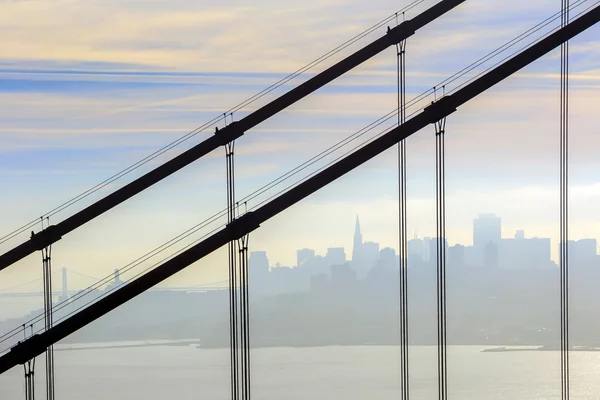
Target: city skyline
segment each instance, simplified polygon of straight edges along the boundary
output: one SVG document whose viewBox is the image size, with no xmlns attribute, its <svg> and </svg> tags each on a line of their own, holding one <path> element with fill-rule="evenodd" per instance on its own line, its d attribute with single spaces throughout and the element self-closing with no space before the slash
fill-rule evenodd
<svg viewBox="0 0 600 400">
<path fill-rule="evenodd" d="M 446 238 L 446 251 L 450 252 L 458 247 L 473 248 L 478 248 L 482 253 L 472 255 L 473 259 L 477 259 L 480 267 L 484 265 L 483 256 L 484 248 L 490 242 L 494 243 L 498 252 L 506 252 L 502 245 L 507 246 L 508 242 L 519 241 L 533 246 L 540 245 L 544 247 L 542 251 L 548 255 L 547 260 L 556 263 L 553 258 L 554 246 L 558 247 L 560 243 L 553 243 L 549 237 L 529 236 L 524 229 L 517 229 L 512 236 L 503 236 L 501 217 L 493 213 L 481 213 L 473 221 L 473 231 L 471 243 L 450 242 Z M 377 252 L 386 249 L 394 250 L 394 256 L 399 257 L 397 253 L 397 247 L 388 246 L 382 247 L 380 243 L 370 240 L 363 243 L 363 238 L 359 215 L 356 215 L 353 243 L 349 252 L 344 246 L 329 247 L 324 251 L 318 252 L 314 249 L 305 247 L 296 251 L 296 264 L 285 264 L 278 260 L 269 264 L 269 268 L 285 266 L 286 267 L 296 267 L 308 259 L 317 257 L 326 258 L 335 258 L 329 252 L 341 251 L 344 255 L 343 262 L 355 261 L 357 244 L 377 247 Z M 414 230 L 413 236 L 408 238 L 408 250 L 409 256 L 416 251 L 417 241 L 423 242 L 430 241 L 432 246 L 424 244 L 421 253 L 425 261 L 432 258 L 428 253 L 430 248 L 434 250 L 436 236 L 427 236 L 419 237 L 418 230 Z M 571 253 L 580 249 L 588 254 L 598 255 L 599 246 L 596 238 L 587 237 L 578 239 L 569 239 L 569 248 Z M 488 222 L 492 221 L 492 226 L 482 226 L 477 224 Z M 265 253 L 265 250 L 251 250 L 250 253 Z M 578 259 L 578 255 L 570 254 L 574 259 Z"/>
<path fill-rule="evenodd" d="M 377 238 L 361 234 L 366 225 L 360 223 L 360 217 L 357 213 L 354 220 L 354 232 L 345 234 L 345 240 L 335 240 L 336 245 L 319 249 L 304 247 L 295 250 L 292 256 L 286 255 L 287 263 L 276 257 L 269 257 L 268 268 L 294 268 L 311 259 L 326 260 L 334 259 L 339 260 L 326 266 L 348 263 L 352 264 L 356 249 L 357 241 L 369 247 L 371 255 L 367 257 L 373 263 L 379 259 L 381 252 L 392 252 L 398 265 L 399 261 L 397 246 L 386 246 L 377 241 Z M 493 213 L 482 213 L 471 223 L 472 231 L 470 243 L 446 241 L 447 256 L 450 263 L 455 262 L 457 256 L 468 260 L 468 265 L 484 268 L 483 253 L 476 254 L 474 247 L 476 232 L 475 223 L 482 217 L 489 217 L 498 219 L 495 235 L 501 239 L 504 243 L 520 239 L 524 243 L 541 242 L 543 259 L 556 264 L 553 255 L 557 252 L 558 244 L 553 242 L 550 238 L 527 235 L 525 230 L 517 229 L 512 236 L 501 235 L 503 231 L 500 217 Z M 416 228 L 408 239 L 409 267 L 415 260 L 410 258 L 418 251 L 422 260 L 417 260 L 417 266 L 435 258 L 432 252 L 435 251 L 436 236 L 420 236 Z M 569 239 L 570 258 L 571 264 L 582 258 L 573 251 L 583 251 L 588 256 L 595 250 L 598 255 L 598 242 L 596 238 Z M 94 281 L 100 279 L 86 274 L 84 270 L 68 263 L 62 263 L 60 268 L 67 268 L 76 274 L 70 277 L 70 281 L 76 280 L 70 287 L 74 290 L 81 290 Z M 18 287 L 22 285 L 33 288 L 41 284 L 41 278 L 28 282 L 17 281 L 17 283 L 0 287 L 0 291 L 5 291 L 12 287 Z M 226 278 L 224 266 L 219 278 L 196 280 L 193 285 L 218 282 L 224 283 Z M 250 254 L 270 254 L 269 249 L 265 250 L 250 245 Z M 178 283 L 162 285 L 158 287 L 187 287 L 184 280 Z M 503 253 L 508 251 L 500 243 L 496 243 L 499 252 Z M 110 271 L 109 276 L 113 276 L 113 271 L 119 271 L 120 265 Z M 352 243 L 349 247 L 341 245 L 344 241 Z M 211 267 L 220 269 L 221 261 Z M 57 279 L 55 281 L 55 290 L 60 290 Z M 139 270 L 134 268 L 126 277 Z M 61 271 L 55 268 L 55 275 Z M 456 253 L 468 253 L 460 256 Z M 500 268 L 506 268 L 506 265 L 501 265 Z M 479 250 L 483 252 L 483 246 Z"/>
</svg>

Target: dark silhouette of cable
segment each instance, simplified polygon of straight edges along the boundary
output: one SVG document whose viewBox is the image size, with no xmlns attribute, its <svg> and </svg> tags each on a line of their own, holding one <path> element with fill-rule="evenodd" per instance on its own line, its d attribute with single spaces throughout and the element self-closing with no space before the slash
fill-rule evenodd
<svg viewBox="0 0 600 400">
<path fill-rule="evenodd" d="M 524 49 L 540 41 L 545 37 L 561 28 L 561 25 L 553 27 L 551 31 L 515 51 L 499 61 L 490 67 L 485 71 L 480 72 L 472 77 L 468 80 L 455 87 L 450 91 L 447 94 L 453 93 L 459 90 L 482 75 L 489 70 L 499 65 Z M 507 48 L 521 41 L 561 18 L 561 14 L 560 12 L 553 15 L 529 30 L 520 35 L 515 39 L 504 45 L 499 47 L 496 51 L 510 44 Z M 589 0 L 579 0 L 572 4 L 574 5 L 569 6 L 569 10 L 572 11 L 587 2 Z M 579 16 L 584 14 L 598 4 L 600 2 L 596 2 L 591 5 L 577 14 Z M 446 86 L 450 83 L 454 82 L 455 79 L 442 82 Z M 470 68 L 467 72 L 471 72 L 475 68 Z"/>
<path fill-rule="evenodd" d="M 140 257 L 120 270 L 125 273 L 151 258 L 173 246 L 226 215 L 226 209 L 212 216 L 169 241 Z M 70 303 L 91 293 L 113 279 L 113 274 L 109 274 L 103 279 L 80 292 L 74 296 L 54 306 L 54 310 L 58 311 L 69 305 Z M 268 198 L 255 205 L 252 209 L 256 208 L 284 192 L 290 188 L 314 175 L 345 156 L 366 144 L 373 139 L 370 139 L 358 145 L 357 145 L 318 170 L 279 191 Z M 360 135 L 353 135 L 355 139 L 394 117 L 394 112 L 392 112 L 359 131 Z M 4 342 L 17 334 L 16 329 L 0 337 L 0 343 Z M 33 325 L 43 319 L 43 313 L 25 323 L 28 325 Z M 98 300 L 101 296 L 86 303 L 68 314 L 69 315 Z M 164 259 L 163 261 L 172 257 L 184 250 L 180 250 L 174 254 Z M 225 226 L 225 223 L 216 228 L 212 232 Z M 117 287 L 103 294 L 104 295 L 108 294 Z M 65 319 L 62 316 L 59 321 Z M 193 243 L 198 243 L 199 239 Z M 188 248 L 191 244 L 184 248 Z M 156 263 L 153 266 L 160 264 Z"/>
<path fill-rule="evenodd" d="M 331 154 L 332 150 L 336 150 L 362 136 L 374 127 L 379 126 L 397 116 L 397 110 L 394 110 L 363 129 L 337 143 L 309 160 L 273 181 L 272 183 L 278 183 L 311 165 L 325 156 Z M 521 40 L 513 39 L 506 44 L 491 52 L 477 61 L 464 68 L 460 74 L 453 75 L 454 78 L 464 76 L 490 59 L 489 55 L 494 55 L 501 54 L 498 49 L 505 51 Z M 424 104 L 427 97 L 435 92 L 437 87 L 444 87 L 443 83 L 449 81 L 444 79 L 439 85 L 427 90 L 407 103 L 407 107 L 413 108 L 420 104 Z M 390 127 L 382 132 L 378 135 L 366 141 L 346 152 L 341 156 L 330 162 L 307 177 L 298 182 L 302 182 L 346 155 L 365 144 L 389 131 Z M 531 29 L 520 35 L 516 38 L 524 38 L 548 25 L 548 23 L 535 25 L 537 28 L 532 31 Z M 469 80 L 473 80 L 491 70 L 510 57 L 510 56 L 478 73 L 476 77 Z M 517 54 L 549 34 L 547 34 L 536 40 L 521 47 L 511 55 Z M 274 197 L 293 186 L 292 184 L 281 191 L 251 208 L 254 209 Z M 411 117 L 420 112 L 420 107 L 408 114 L 406 118 Z M 545 21 L 554 21 L 560 17 L 560 13 L 558 13 Z M 271 187 L 271 182 L 250 195 L 260 193 L 264 188 Z M 599 1 L 577 15 L 581 15 L 599 3 Z M 571 8 L 573 8 L 589 0 L 580 0 Z M 446 91 L 446 95 L 456 91 L 458 89 L 453 89 L 450 91 Z M 468 83 L 459 85 L 459 89 Z M 249 200 L 246 197 L 243 201 Z"/>
<path fill-rule="evenodd" d="M 320 57 L 303 67 L 299 69 L 255 95 L 226 112 L 236 112 L 246 106 L 249 100 L 253 101 L 262 97 L 277 88 L 331 57 L 346 48 L 386 25 L 388 23 L 393 20 L 398 13 L 406 13 L 425 1 L 426 0 L 416 0 L 397 12 L 391 15 L 372 26 Z"/>
<path fill-rule="evenodd" d="M 204 234 L 193 242 L 185 246 L 174 253 L 156 262 L 150 266 L 132 276 L 129 280 L 133 280 L 143 275 L 157 266 L 185 251 L 191 247 L 226 226 L 224 225 L 219 226 Z M 116 285 L 105 291 L 102 296 L 92 299 L 72 310 L 66 314 L 55 320 L 55 324 L 57 324 L 82 310 L 105 296 L 110 294 L 126 284 L 124 282 L 120 285 Z M 19 326 L 19 330 L 24 326 L 29 326 L 32 330 L 32 335 L 42 333 L 46 329 L 42 328 L 35 330 L 33 328 L 33 324 L 26 323 Z M 5 354 L 8 349 L 4 351 L 0 351 L 0 354 Z M 3 339 L 0 343 L 5 341 L 8 339 Z"/>
<path fill-rule="evenodd" d="M 391 15 L 338 46 L 324 55 L 314 60 L 308 64 L 283 78 L 246 100 L 233 107 L 221 115 L 214 118 L 161 148 L 128 167 L 113 175 L 98 184 L 54 208 L 41 216 L 42 219 L 52 216 L 60 212 L 84 199 L 144 165 L 170 150 L 176 147 L 220 121 L 223 115 L 231 115 L 268 94 L 309 70 L 332 57 L 356 42 L 362 39 L 383 26 L 394 18 L 395 14 Z M 5 242 L 24 232 L 28 231 L 38 223 L 39 219 L 37 218 L 31 221 L 1 237 L 0 238 L 0 244 Z M 424 2 L 424 0 L 415 0 L 398 12 L 407 12 Z"/>
<path fill-rule="evenodd" d="M 217 214 L 214 216 L 210 217 L 179 235 L 138 258 L 119 270 L 124 274 L 135 268 L 155 256 L 165 251 L 204 228 L 217 221 L 221 215 Z M 58 312 L 71 304 L 75 301 L 87 296 L 104 285 L 110 282 L 114 279 L 114 275 L 111 273 L 98 281 L 79 292 L 73 296 L 53 306 L 53 312 Z M 0 336 L 0 345 L 18 334 L 20 328 L 16 328 Z M 25 325 L 33 325 L 43 320 L 44 314 L 39 314 L 26 322 Z M 225 225 L 220 225 L 219 228 L 221 228 Z M 97 300 L 96 297 L 93 301 Z"/>
<path fill-rule="evenodd" d="M 121 172 L 116 174 L 78 196 L 60 206 L 57 207 L 43 216 L 51 216 L 63 210 L 73 204 L 72 201 L 77 202 L 82 199 L 113 182 L 120 177 L 136 169 L 142 165 L 150 161 L 186 140 L 190 137 L 205 129 L 221 119 L 221 116 L 214 118 L 204 125 L 190 132 L 186 135 L 179 139 L 158 150 L 147 157 L 127 168 Z M 0 244 L 5 242 L 26 231 L 37 224 L 39 220 L 36 219 L 14 231 L 0 238 Z M 462 76 L 466 73 L 472 71 L 477 62 L 461 71 L 440 84 L 446 85 L 454 81 L 457 77 Z M 362 33 L 356 36 L 355 38 L 361 38 L 372 32 L 371 27 Z M 391 16 L 372 27 L 380 27 L 389 21 L 394 16 Z M 430 89 L 414 100 L 418 100 L 431 94 L 432 90 Z M 416 1 L 407 6 L 406 9 L 412 9 L 422 2 Z M 340 50 L 348 46 L 353 43 L 351 38 L 351 40 L 342 45 L 338 46 Z M 501 46 L 493 52 L 487 55 L 490 56 L 501 50 L 504 46 Z M 576 6 L 588 0 L 580 0 L 575 3 Z M 462 85 L 453 90 L 459 89 L 470 81 L 467 81 Z M 313 63 L 319 63 L 324 60 L 317 59 Z M 534 31 L 538 31 L 541 24 L 537 24 L 538 29 L 534 29 Z M 237 108 L 233 107 L 228 113 L 230 113 Z M 550 17 L 547 21 L 553 19 Z M 293 74 L 287 75 L 292 77 Z M 512 41 L 505 45 L 509 45 Z M 337 54 L 333 50 L 333 54 Z M 280 87 L 275 84 L 273 86 Z M 521 38 L 523 34 L 518 37 Z M 283 82 L 285 78 L 280 81 Z M 503 60 L 504 62 L 508 57 Z M 475 77 L 481 76 L 480 74 Z"/>
</svg>

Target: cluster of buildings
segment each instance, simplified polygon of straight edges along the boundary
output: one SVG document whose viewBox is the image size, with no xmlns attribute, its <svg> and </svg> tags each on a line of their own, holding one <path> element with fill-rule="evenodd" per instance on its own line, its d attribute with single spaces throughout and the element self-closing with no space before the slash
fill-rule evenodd
<svg viewBox="0 0 600 400">
<path fill-rule="evenodd" d="M 275 295 L 304 290 L 324 290 L 328 288 L 345 287 L 377 275 L 378 271 L 399 268 L 400 259 L 395 250 L 389 247 L 381 249 L 379 243 L 363 240 L 358 217 L 357 216 L 351 258 L 342 247 L 328 248 L 325 255 L 319 255 L 312 249 L 297 249 L 296 267 L 287 267 L 277 264 L 271 267 L 266 252 L 262 251 L 251 252 L 249 261 L 250 277 L 254 290 L 265 295 Z M 501 218 L 493 214 L 483 214 L 473 220 L 473 245 L 469 246 L 458 244 L 450 246 L 445 242 L 448 268 L 473 268 L 517 270 L 532 269 L 548 269 L 557 266 L 551 258 L 551 238 L 526 238 L 524 230 L 517 230 L 513 238 L 501 238 Z M 434 267 L 437 259 L 437 238 L 419 238 L 415 237 L 408 241 L 408 268 L 421 268 Z M 570 267 L 590 267 L 596 264 L 598 260 L 596 238 L 568 242 Z"/>
</svg>

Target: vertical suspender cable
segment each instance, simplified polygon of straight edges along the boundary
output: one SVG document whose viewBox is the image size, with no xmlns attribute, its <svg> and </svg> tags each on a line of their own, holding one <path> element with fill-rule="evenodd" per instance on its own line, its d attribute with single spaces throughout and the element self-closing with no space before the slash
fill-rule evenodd
<svg viewBox="0 0 600 400">
<path fill-rule="evenodd" d="M 408 256 L 407 245 L 407 212 L 406 183 L 406 140 L 402 140 L 398 145 L 398 168 L 399 210 L 399 257 L 400 261 L 399 270 L 400 285 L 399 289 L 400 311 L 399 309 L 400 325 L 400 348 L 401 400 L 409 400 L 409 366 L 408 353 L 409 337 L 408 314 L 408 279 L 407 260 Z M 405 57 L 406 41 L 402 41 L 396 45 L 397 77 L 397 121 L 398 127 L 406 121 L 406 61 Z"/>
<path fill-rule="evenodd" d="M 25 400 L 35 400 L 35 358 L 32 358 L 23 364 L 25 380 Z M 26 341 L 27 337 L 26 327 L 24 324 L 23 327 L 24 338 Z M 33 335 L 33 326 L 31 326 L 32 333 Z"/>
<path fill-rule="evenodd" d="M 237 304 L 237 281 L 236 266 L 237 264 L 236 245 L 235 241 L 230 241 L 228 244 L 229 281 L 230 329 L 230 383 L 232 400 L 238 400 L 239 387 L 238 384 L 238 357 Z M 235 219 L 234 166 L 234 150 L 235 142 L 230 142 L 225 146 L 226 154 L 227 182 L 227 199 L 228 223 L 232 223 Z"/>
<path fill-rule="evenodd" d="M 436 207 L 437 247 L 437 325 L 438 355 L 438 394 L 439 400 L 447 400 L 447 356 L 446 351 L 447 347 L 446 322 L 446 266 L 445 203 L 445 144 L 444 137 L 445 131 L 446 117 L 435 123 L 436 145 Z"/>
<path fill-rule="evenodd" d="M 561 45 L 560 92 L 560 206 L 560 279 L 561 347 L 561 390 L 562 400 L 568 400 L 570 396 L 569 367 L 569 299 L 568 246 L 568 142 L 569 120 L 569 45 L 568 41 Z M 570 0 L 562 0 L 561 27 L 566 26 L 569 22 L 569 16 Z"/>
<path fill-rule="evenodd" d="M 53 325 L 53 308 L 52 285 L 52 269 L 51 265 L 52 249 L 52 244 L 42 249 L 42 261 L 43 283 L 44 287 L 43 291 L 44 299 L 44 316 L 45 330 L 51 329 Z M 54 377 L 54 355 L 53 346 L 49 346 L 46 350 L 46 400 L 54 400 L 55 396 Z M 47 217 L 48 226 L 50 226 L 49 217 Z M 42 229 L 43 227 L 43 217 L 42 219 Z"/>
<path fill-rule="evenodd" d="M 248 257 L 248 250 L 249 234 L 238 240 L 239 256 L 240 278 L 240 302 L 242 327 L 241 329 L 242 351 L 242 400 L 249 400 L 251 396 L 250 385 L 251 387 L 250 372 L 250 341 L 249 322 L 250 318 L 249 305 L 249 296 L 248 292 L 249 284 Z"/>
<path fill-rule="evenodd" d="M 230 357 L 231 369 L 230 384 L 232 400 L 250 400 L 250 355 L 249 332 L 249 307 L 248 284 L 248 245 L 249 235 L 245 234 L 242 238 L 228 242 L 229 281 L 230 329 Z M 228 224 L 233 223 L 239 216 L 238 205 L 235 200 L 235 161 L 234 157 L 235 147 L 235 140 L 225 145 L 226 153 L 227 181 L 227 204 Z M 228 119 L 224 113 L 226 125 Z"/>
</svg>

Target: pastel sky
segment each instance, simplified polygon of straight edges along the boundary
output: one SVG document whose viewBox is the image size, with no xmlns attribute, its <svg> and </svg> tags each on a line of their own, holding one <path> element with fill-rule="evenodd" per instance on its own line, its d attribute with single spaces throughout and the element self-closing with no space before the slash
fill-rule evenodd
<svg viewBox="0 0 600 400">
<path fill-rule="evenodd" d="M 255 94 L 409 3 L 387 0 L 305 0 L 301 2 L 266 0 L 53 0 L 0 1 L 0 183 L 0 233 L 5 234 L 63 203 Z M 556 248 L 558 235 L 559 121 L 559 51 L 555 51 L 462 108 L 447 120 L 447 227 L 449 243 L 471 244 L 472 219 L 484 211 L 502 216 L 504 236 L 513 236 L 516 229 L 525 229 L 527 236 L 551 237 Z M 237 143 L 237 191 L 241 198 L 396 108 L 395 50 L 391 49 L 246 134 Z M 223 209 L 225 202 L 225 159 L 221 149 L 66 237 L 54 246 L 54 265 L 97 277 L 105 276 Z M 272 264 L 294 265 L 296 248 L 310 247 L 323 254 L 328 247 L 344 246 L 349 256 L 355 216 L 359 214 L 365 238 L 397 249 L 397 154 L 394 148 L 267 223 L 250 237 L 251 250 L 267 250 Z M 560 10 L 559 0 L 470 0 L 410 38 L 406 52 L 409 100 Z M 600 237 L 600 162 L 597 157 L 600 96 L 600 27 L 594 27 L 571 42 L 571 238 Z M 435 235 L 434 139 L 432 126 L 408 140 L 409 231 L 425 237 Z M 213 126 L 103 190 L 52 217 L 51 222 L 57 222 L 212 134 Z M 221 281 L 226 275 L 225 253 L 218 252 L 168 282 L 176 286 Z M 232 116 L 238 119 L 386 32 L 383 28 Z M 0 290 L 40 277 L 38 253 L 2 272 Z M 436 2 L 425 0 L 406 15 L 409 19 Z M 28 238 L 26 234 L 0 246 L 2 252 Z M 186 244 L 211 231 L 208 227 L 180 244 Z M 518 46 L 488 63 L 486 67 L 517 51 Z M 596 3 L 584 0 L 574 14 Z M 371 137 L 392 125 L 391 121 L 366 136 Z M 90 283 L 73 276 L 74 287 Z M 531 40 L 557 26 L 554 22 Z M 298 178 L 330 161 L 331 157 Z M 273 190 L 249 205 L 277 192 Z"/>
</svg>

